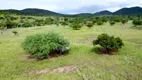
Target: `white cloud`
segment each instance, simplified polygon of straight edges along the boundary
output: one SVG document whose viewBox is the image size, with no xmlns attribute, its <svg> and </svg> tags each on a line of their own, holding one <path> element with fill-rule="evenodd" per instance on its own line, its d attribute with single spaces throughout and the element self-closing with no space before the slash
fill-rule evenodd
<svg viewBox="0 0 142 80">
<path fill-rule="evenodd" d="M 0 9 L 16 9 L 33 8 L 38 8 L 50 10 L 57 12 L 75 13 L 78 12 L 95 12 L 99 10 L 103 10 L 107 9 L 113 11 L 117 10 L 123 7 L 124 7 L 141 6 L 142 2 L 142 0 L 1 0 L 0 7 Z"/>
</svg>

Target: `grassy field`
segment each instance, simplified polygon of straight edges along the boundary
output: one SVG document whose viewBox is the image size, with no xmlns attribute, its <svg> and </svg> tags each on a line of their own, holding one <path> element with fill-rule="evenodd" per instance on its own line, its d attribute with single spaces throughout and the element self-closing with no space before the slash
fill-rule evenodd
<svg viewBox="0 0 142 80">
<path fill-rule="evenodd" d="M 129 28 L 133 25 L 130 23 L 123 25 L 118 23 L 114 26 L 110 26 L 109 24 L 106 24 L 102 26 L 94 26 L 94 27 L 90 29 L 86 27 L 80 28 L 82 29 L 76 31 L 67 26 L 58 26 L 58 27 L 53 25 L 49 26 L 38 27 L 26 28 L 20 28 L 10 29 L 6 31 L 2 34 L 0 34 L 0 80 L 141 80 L 142 78 L 142 46 L 142 30 L 140 30 Z M 50 59 L 49 60 L 47 59 L 42 61 L 38 61 L 32 60 L 27 58 L 27 53 L 20 47 L 21 43 L 24 39 L 26 36 L 39 33 L 48 33 L 49 31 L 53 31 L 62 35 L 71 42 L 71 50 L 69 54 L 68 55 Z M 95 48 L 92 44 L 92 40 L 96 39 L 99 34 L 101 34 L 102 33 L 108 33 L 109 35 L 113 35 L 117 37 L 121 37 L 124 41 L 125 45 L 118 53 L 120 54 L 111 56 L 107 55 L 99 55 L 91 50 Z M 35 73 L 29 74 L 30 72 L 38 70 L 38 71 L 43 70 L 47 69 L 45 68 L 53 69 L 60 68 L 58 67 L 72 66 L 72 65 L 77 67 L 77 70 L 66 72 L 49 72 L 41 74 L 37 74 Z M 17 36 L 12 35 L 12 31 L 18 31 L 19 35 Z"/>
</svg>

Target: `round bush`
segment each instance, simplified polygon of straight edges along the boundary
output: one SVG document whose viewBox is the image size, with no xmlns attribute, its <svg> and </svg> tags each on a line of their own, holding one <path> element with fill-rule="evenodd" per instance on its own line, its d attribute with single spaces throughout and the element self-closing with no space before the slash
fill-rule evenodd
<svg viewBox="0 0 142 80">
<path fill-rule="evenodd" d="M 74 23 L 70 25 L 73 29 L 74 30 L 80 30 L 81 26 L 82 28 L 81 24 L 77 23 Z"/>
<path fill-rule="evenodd" d="M 115 25 L 115 21 L 110 21 L 110 23 L 109 21 L 110 25 Z"/>
<path fill-rule="evenodd" d="M 69 49 L 69 42 L 66 40 L 61 36 L 55 33 L 51 33 L 53 32 L 46 34 L 39 34 L 26 37 L 26 38 L 22 44 L 23 49 L 32 55 L 39 58 L 44 58 L 50 55 L 51 54 L 55 53 L 57 54 L 61 54 L 67 51 L 69 51 L 70 47 Z"/>
<path fill-rule="evenodd" d="M 124 45 L 123 41 L 119 38 L 120 37 L 114 38 L 114 36 L 110 36 L 104 33 L 104 34 L 99 35 L 96 41 L 95 39 L 93 42 L 93 45 L 99 45 L 106 49 L 106 53 L 109 54 L 110 54 L 111 49 L 119 49 L 123 47 L 121 46 L 125 46 Z"/>
<path fill-rule="evenodd" d="M 102 21 L 98 21 L 97 24 L 98 25 L 103 25 L 103 22 Z"/>
<path fill-rule="evenodd" d="M 142 20 L 133 20 L 133 22 L 132 22 L 134 26 L 135 27 L 139 25 L 142 25 Z"/>
<path fill-rule="evenodd" d="M 87 24 L 88 29 L 89 28 L 93 27 L 93 23 L 89 22 Z"/>
</svg>

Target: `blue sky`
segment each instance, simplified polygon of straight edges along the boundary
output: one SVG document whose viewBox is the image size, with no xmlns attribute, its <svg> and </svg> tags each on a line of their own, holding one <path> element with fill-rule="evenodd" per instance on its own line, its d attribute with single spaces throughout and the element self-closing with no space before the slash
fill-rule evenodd
<svg viewBox="0 0 142 80">
<path fill-rule="evenodd" d="M 0 9 L 16 9 L 20 10 L 26 8 L 37 8 L 49 10 L 62 13 L 74 14 L 75 13 L 92 13 L 97 12 L 103 10 L 108 10 L 112 11 L 112 12 L 117 10 L 123 7 L 124 7 L 141 6 L 142 8 L 142 0 L 1 0 L 0 5 Z"/>
</svg>

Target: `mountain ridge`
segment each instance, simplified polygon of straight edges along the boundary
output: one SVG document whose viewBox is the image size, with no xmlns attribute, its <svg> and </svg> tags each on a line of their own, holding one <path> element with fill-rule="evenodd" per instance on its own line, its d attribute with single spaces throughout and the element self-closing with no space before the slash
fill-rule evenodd
<svg viewBox="0 0 142 80">
<path fill-rule="evenodd" d="M 101 12 L 91 13 L 86 13 L 72 14 L 63 14 L 56 12 L 54 12 L 49 10 L 34 8 L 27 8 L 22 10 L 10 9 L 4 10 L 0 10 L 1 11 L 9 13 L 18 14 L 27 15 L 31 15 L 46 16 L 75 16 L 73 15 L 80 16 L 85 16 L 90 15 L 88 16 L 95 15 L 135 15 L 142 14 L 142 8 L 137 6 L 136 7 L 124 8 L 122 8 L 114 12 L 111 12 L 107 10 L 99 11 Z"/>
</svg>

